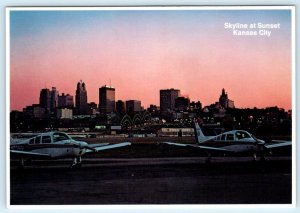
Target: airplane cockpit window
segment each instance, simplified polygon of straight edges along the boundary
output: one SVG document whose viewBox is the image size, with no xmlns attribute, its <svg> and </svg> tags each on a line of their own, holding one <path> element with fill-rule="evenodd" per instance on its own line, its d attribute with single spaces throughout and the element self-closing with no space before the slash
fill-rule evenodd
<svg viewBox="0 0 300 213">
<path fill-rule="evenodd" d="M 42 139 L 42 143 L 51 143 L 51 137 L 49 136 L 43 136 Z"/>
<path fill-rule="evenodd" d="M 227 136 L 226 140 L 234 140 L 234 135 L 232 134 L 227 134 Z"/>
<path fill-rule="evenodd" d="M 29 144 L 34 144 L 34 138 L 32 138 L 29 140 Z"/>
<path fill-rule="evenodd" d="M 37 136 L 35 139 L 34 143 L 36 144 L 40 144 L 40 142 L 41 136 Z"/>
<path fill-rule="evenodd" d="M 251 138 L 250 134 L 246 132 L 239 131 L 237 132 L 236 133 L 236 137 L 239 141 L 240 140 L 247 138 Z"/>
<path fill-rule="evenodd" d="M 221 135 L 221 140 L 224 141 L 226 140 L 226 134 L 222 134 L 224 135 Z"/>
<path fill-rule="evenodd" d="M 54 133 L 53 136 L 53 142 L 56 142 L 66 140 L 70 140 L 70 137 L 67 135 L 63 133 Z"/>
<path fill-rule="evenodd" d="M 221 136 L 217 136 L 215 139 L 216 141 L 220 141 L 221 140 Z"/>
</svg>

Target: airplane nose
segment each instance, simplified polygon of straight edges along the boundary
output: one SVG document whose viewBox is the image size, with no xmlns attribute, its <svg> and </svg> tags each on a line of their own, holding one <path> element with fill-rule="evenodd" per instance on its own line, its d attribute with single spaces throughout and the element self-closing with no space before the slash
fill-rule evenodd
<svg viewBox="0 0 300 213">
<path fill-rule="evenodd" d="M 88 143 L 84 142 L 80 142 L 80 146 L 83 147 L 89 146 L 88 145 Z"/>
<path fill-rule="evenodd" d="M 89 145 L 87 142 L 80 142 L 80 145 L 79 145 L 81 149 L 86 149 L 94 151 L 92 152 L 96 152 L 98 151 L 94 148 L 90 146 Z"/>
</svg>

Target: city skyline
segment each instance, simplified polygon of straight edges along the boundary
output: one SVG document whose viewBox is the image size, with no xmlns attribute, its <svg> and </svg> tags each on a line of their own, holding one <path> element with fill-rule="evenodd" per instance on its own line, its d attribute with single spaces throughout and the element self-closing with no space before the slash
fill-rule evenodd
<svg viewBox="0 0 300 213">
<path fill-rule="evenodd" d="M 289 10 L 260 10 L 182 11 L 178 10 L 156 11 L 129 11 L 125 10 L 117 11 L 10 11 L 10 69 L 11 110 L 20 110 L 26 106 L 38 102 L 38 95 L 41 88 L 50 88 L 54 86 L 60 91 L 75 96 L 76 84 L 80 78 L 87 84 L 88 102 L 98 103 L 98 91 L 101 86 L 112 84 L 116 89 L 116 100 L 141 100 L 143 106 L 147 107 L 151 104 L 159 105 L 159 89 L 177 88 L 181 90 L 181 95 L 188 95 L 191 100 L 200 100 L 203 106 L 211 104 L 218 100 L 221 89 L 225 87 L 238 108 L 245 108 L 277 106 L 286 110 L 291 109 L 292 96 L 291 63 L 291 27 L 290 23 L 291 15 Z M 224 22 L 241 23 L 261 22 L 268 23 L 280 23 L 281 29 L 274 31 L 270 38 L 262 37 L 241 37 L 233 36 L 228 29 L 224 28 Z"/>
<path fill-rule="evenodd" d="M 21 111 L 25 109 L 26 107 L 35 106 L 39 105 L 49 111 L 50 111 L 50 104 L 52 112 L 54 108 L 52 105 L 56 104 L 55 108 L 73 108 L 77 114 L 87 114 L 83 113 L 79 110 L 81 103 L 74 103 L 78 97 L 78 87 L 81 87 L 81 85 L 84 85 L 84 99 L 87 101 L 83 101 L 86 105 L 87 108 L 89 104 L 96 104 L 96 108 L 97 108 L 99 112 L 104 112 L 101 103 L 100 98 L 103 94 L 101 95 L 102 92 L 100 90 L 104 88 L 108 89 L 113 90 L 113 95 L 109 98 L 113 98 L 115 95 L 116 88 L 110 86 L 104 85 L 99 87 L 99 98 L 98 102 L 88 101 L 88 91 L 85 89 L 86 85 L 84 81 L 80 80 L 77 84 L 77 88 L 75 92 L 75 96 L 68 94 L 62 91 L 61 94 L 54 85 L 51 87 L 52 91 L 48 88 L 41 88 L 39 93 L 38 102 L 32 103 L 23 107 L 22 110 L 16 110 Z M 166 91 L 169 95 L 167 102 L 167 104 L 171 104 L 168 102 L 171 101 L 174 105 L 176 99 L 179 98 L 187 99 L 192 102 L 197 103 L 195 102 L 200 102 L 203 107 L 208 107 L 214 105 L 218 103 L 219 104 L 226 109 L 227 108 L 236 108 L 233 100 L 230 100 L 228 96 L 228 92 L 223 88 L 220 93 L 219 98 L 213 102 L 203 106 L 201 100 L 191 100 L 188 94 L 181 95 L 180 89 L 168 88 L 170 89 L 159 89 L 159 96 L 160 102 L 158 105 L 151 103 L 146 107 L 142 104 L 142 100 L 134 99 L 114 99 L 114 107 L 116 111 L 118 107 L 116 102 L 120 102 L 125 103 L 134 101 L 139 102 L 140 108 L 146 109 L 152 106 L 162 108 L 161 104 L 166 105 L 162 102 L 164 102 L 166 94 L 162 96 Z M 48 91 L 49 95 L 49 101 L 45 100 L 45 91 Z M 53 102 L 53 92 L 54 90 L 57 96 L 57 101 Z M 163 106 L 163 108 L 174 109 L 176 107 L 169 106 Z M 175 92 L 177 91 L 176 95 L 171 95 L 172 91 Z M 267 106 L 266 108 L 275 107 L 279 107 L 277 106 Z M 113 112 L 112 105 L 110 108 L 110 112 Z M 48 105 L 49 103 L 49 107 L 45 106 L 46 101 Z M 257 108 L 256 106 L 252 108 Z M 14 109 L 10 111 L 15 111 Z M 175 96 L 172 98 L 170 97 Z"/>
<path fill-rule="evenodd" d="M 54 105 L 51 95 L 53 93 L 53 89 L 57 94 L 57 99 L 56 103 L 58 108 L 61 107 L 66 108 L 70 107 L 78 110 L 80 107 L 82 103 L 80 104 L 81 100 L 76 100 L 82 98 L 81 96 L 83 96 L 84 101 L 82 102 L 86 103 L 86 108 L 89 103 L 96 103 L 98 106 L 99 111 L 102 111 L 100 106 L 101 100 L 100 102 L 101 94 L 101 89 L 106 89 L 113 90 L 114 94 L 112 95 L 115 96 L 115 90 L 116 88 L 110 86 L 104 85 L 100 87 L 99 88 L 99 98 L 98 102 L 91 101 L 87 101 L 88 97 L 88 92 L 86 89 L 86 85 L 84 81 L 80 80 L 77 84 L 77 88 L 74 96 L 69 94 L 67 94 L 63 91 L 60 93 L 55 86 L 51 86 L 52 91 L 48 88 L 41 88 L 39 94 L 38 102 L 32 103 L 23 107 L 22 109 L 23 109 L 28 106 L 35 105 L 40 105 L 44 108 L 50 111 L 50 104 Z M 142 104 L 141 106 L 142 100 L 132 99 L 125 100 L 117 99 L 118 100 L 114 100 L 114 102 L 121 101 L 125 103 L 125 102 L 136 101 L 140 102 L 141 107 L 145 107 Z M 183 96 L 180 94 L 180 90 L 175 89 L 178 91 L 178 97 L 182 97 L 186 98 L 186 96 L 189 100 L 188 94 Z M 174 88 L 169 88 L 171 89 L 159 89 L 160 94 L 162 90 L 174 90 Z M 84 88 L 84 95 L 80 95 L 81 92 L 82 94 L 82 89 L 80 88 Z M 154 105 L 157 106 L 156 104 L 150 103 L 150 105 Z M 112 112 L 112 107 L 110 107 L 110 112 Z M 48 92 L 50 94 L 44 95 L 46 94 L 43 94 Z M 107 98 L 105 97 L 101 97 L 105 100 Z M 47 102 L 47 98 L 48 96 L 49 100 Z M 196 101 L 201 101 L 199 100 L 193 100 Z M 66 98 L 69 97 L 69 100 Z M 159 104 L 158 106 L 161 107 Z M 161 100 L 161 95 L 160 98 Z M 75 96 L 75 101 L 74 99 Z M 69 103 L 72 102 L 71 104 Z M 48 104 L 49 106 L 46 105 Z"/>
</svg>

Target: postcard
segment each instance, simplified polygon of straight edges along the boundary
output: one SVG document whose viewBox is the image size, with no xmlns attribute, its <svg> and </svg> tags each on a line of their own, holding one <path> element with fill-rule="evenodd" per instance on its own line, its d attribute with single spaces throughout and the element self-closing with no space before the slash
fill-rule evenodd
<svg viewBox="0 0 300 213">
<path fill-rule="evenodd" d="M 295 205 L 296 176 L 295 165 L 295 49 L 295 6 L 191 6 L 159 7 L 10 7 L 6 8 L 7 70 L 7 202 L 9 208 L 43 207 L 106 206 L 135 205 L 194 205 L 198 206 L 249 205 L 281 205 L 290 207 Z"/>
</svg>

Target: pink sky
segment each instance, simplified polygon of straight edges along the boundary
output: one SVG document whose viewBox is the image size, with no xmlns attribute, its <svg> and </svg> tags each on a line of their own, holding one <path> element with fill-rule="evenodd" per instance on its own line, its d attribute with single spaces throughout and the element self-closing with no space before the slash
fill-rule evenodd
<svg viewBox="0 0 300 213">
<path fill-rule="evenodd" d="M 17 35 L 11 34 L 11 63 L 10 78 L 11 110 L 21 110 L 26 106 L 39 102 L 40 89 L 55 86 L 60 93 L 68 93 L 74 96 L 77 82 L 82 79 L 86 84 L 89 102 L 99 102 L 98 88 L 110 82 L 116 89 L 116 99 L 127 100 L 132 99 L 141 100 L 143 106 L 147 107 L 151 104 L 159 105 L 159 90 L 170 88 L 180 89 L 183 94 L 189 96 L 192 101 L 201 101 L 203 105 L 208 105 L 217 101 L 223 87 L 228 93 L 230 99 L 235 101 L 236 108 L 277 106 L 287 109 L 291 109 L 291 56 L 290 35 L 284 27 L 284 21 L 279 18 L 284 28 L 273 32 L 272 37 L 236 37 L 223 27 L 224 21 L 230 19 L 223 16 L 209 20 L 212 25 L 197 27 L 195 17 L 187 23 L 179 17 L 180 21 L 175 21 L 166 17 L 150 16 L 138 19 L 134 15 L 121 18 L 113 16 L 109 19 L 98 23 L 96 17 L 86 25 L 71 24 L 67 21 L 47 27 L 43 30 Z M 34 22 L 25 24 L 35 27 Z M 105 22 L 106 26 L 98 25 Z M 11 21 L 13 27 L 15 22 Z"/>
</svg>

